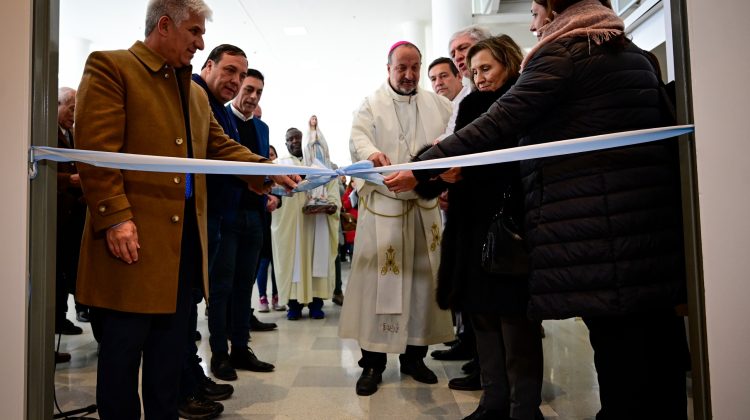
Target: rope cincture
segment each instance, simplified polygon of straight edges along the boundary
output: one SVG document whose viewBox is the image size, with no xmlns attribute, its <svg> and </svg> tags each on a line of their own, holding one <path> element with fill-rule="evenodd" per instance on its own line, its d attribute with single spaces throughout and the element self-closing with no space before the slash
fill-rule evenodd
<svg viewBox="0 0 750 420">
<path fill-rule="evenodd" d="M 398 200 L 401 201 L 406 204 L 406 210 L 399 214 L 393 215 L 389 215 L 377 212 L 368 206 L 365 197 L 359 197 L 365 210 L 375 215 L 382 217 L 393 218 L 404 217 L 415 207 L 425 210 L 431 210 L 436 208 L 439 204 L 436 198 L 434 204 L 431 206 L 423 206 L 419 203 L 420 199 Z M 397 200 L 397 198 L 390 197 L 375 190 L 373 192 L 387 198 Z"/>
</svg>

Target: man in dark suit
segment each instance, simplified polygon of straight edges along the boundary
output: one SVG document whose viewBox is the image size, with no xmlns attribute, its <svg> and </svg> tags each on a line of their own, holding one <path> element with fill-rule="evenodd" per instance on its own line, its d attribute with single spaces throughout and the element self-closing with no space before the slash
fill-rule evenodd
<svg viewBox="0 0 750 420">
<path fill-rule="evenodd" d="M 102 419 L 140 419 L 141 401 L 138 394 L 139 369 L 142 362 L 143 409 L 146 418 L 178 418 L 178 394 L 193 287 L 202 280 L 204 292 L 208 289 L 206 215 L 206 183 L 204 174 L 160 173 L 102 168 L 79 163 L 80 177 L 88 210 L 82 242 L 76 295 L 82 303 L 92 306 L 92 322 L 97 322 L 102 333 L 97 376 L 97 403 Z M 76 114 L 76 147 L 82 149 L 152 155 L 254 162 L 268 161 L 229 138 L 213 116 L 205 91 L 191 81 L 191 61 L 196 51 L 204 48 L 205 20 L 211 16 L 211 10 L 201 1 L 150 0 L 147 9 L 144 42 L 138 41 L 128 50 L 94 52 L 88 57 L 78 94 Z M 271 190 L 264 176 L 241 177 L 257 192 Z M 293 189 L 297 177 L 270 176 L 277 183 Z"/>
<path fill-rule="evenodd" d="M 82 329 L 66 318 L 68 294 L 74 292 L 81 236 L 85 214 L 85 207 L 83 203 L 79 176 L 74 162 L 64 163 L 60 162 L 58 166 L 57 179 L 57 221 L 56 272 L 56 303 L 55 332 L 59 334 L 72 335 L 82 334 Z M 61 87 L 58 91 L 58 134 L 57 148 L 74 148 L 73 131 L 76 90 L 68 87 Z M 64 353 L 56 353 L 56 363 L 62 363 L 70 360 L 70 354 Z M 89 321 L 86 317 L 78 321 Z"/>
</svg>

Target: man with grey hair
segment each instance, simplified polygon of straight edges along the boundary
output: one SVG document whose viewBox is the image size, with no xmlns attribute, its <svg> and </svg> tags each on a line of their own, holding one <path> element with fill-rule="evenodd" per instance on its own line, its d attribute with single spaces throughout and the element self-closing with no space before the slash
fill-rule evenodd
<svg viewBox="0 0 750 420">
<path fill-rule="evenodd" d="M 77 294 L 79 301 L 92 307 L 92 321 L 101 332 L 97 376 L 97 405 L 102 419 L 136 419 L 141 417 L 141 402 L 138 391 L 140 363 L 144 414 L 147 419 L 176 419 L 178 415 L 178 391 L 191 302 L 191 288 L 197 283 L 207 290 L 206 178 L 204 174 L 127 171 L 79 164 L 78 168 L 88 210 L 81 246 Z M 79 149 L 163 156 L 253 162 L 268 162 L 227 136 L 212 114 L 206 92 L 191 80 L 191 61 L 196 51 L 204 49 L 205 20 L 211 16 L 211 11 L 202 0 L 151 0 L 147 7 L 146 37 L 127 50 L 92 52 L 87 60 L 77 98 L 76 117 L 76 142 Z M 254 191 L 263 192 L 271 189 L 264 176 L 242 177 Z M 286 176 L 270 176 L 272 180 L 291 189 L 296 181 Z M 210 418 L 218 414 L 211 412 L 200 418 Z"/>
<path fill-rule="evenodd" d="M 459 390 L 481 390 L 478 362 L 476 360 L 477 355 L 474 331 L 469 319 L 462 317 L 460 312 L 455 312 L 455 316 L 458 333 L 458 340 L 447 350 L 436 350 L 431 353 L 432 357 L 439 360 L 459 360 L 474 359 L 465 365 L 464 370 L 468 375 L 464 377 L 454 378 L 449 381 L 449 388 Z M 488 30 L 480 26 L 472 25 L 458 31 L 451 36 L 449 43 L 449 49 L 450 57 L 464 78 L 471 79 L 471 72 L 466 61 L 468 50 L 479 41 L 490 38 L 491 34 Z M 440 138 L 440 140 L 453 133 L 460 103 L 473 89 L 474 85 L 471 81 L 465 81 L 463 88 L 452 100 L 453 112 L 445 132 Z M 454 179 L 460 176 L 460 168 L 453 168 L 444 175 L 445 179 L 453 177 Z M 440 195 L 441 207 L 445 209 L 449 204 L 448 191 Z"/>
<path fill-rule="evenodd" d="M 469 49 L 475 44 L 480 41 L 491 37 L 491 33 L 486 29 L 480 26 L 472 25 L 457 32 L 452 35 L 449 42 L 449 51 L 451 59 L 461 75 L 465 79 L 469 79 L 463 81 L 464 85 L 460 92 L 451 99 L 453 111 L 446 128 L 445 132 L 438 138 L 441 140 L 454 132 L 459 104 L 473 89 L 473 83 L 471 80 L 471 72 L 466 63 L 466 57 Z"/>
<path fill-rule="evenodd" d="M 78 175 L 75 163 L 71 162 L 66 163 L 60 162 L 57 166 L 57 209 L 56 262 L 56 293 L 55 332 L 59 334 L 72 335 L 82 334 L 82 329 L 66 318 L 68 295 L 75 291 L 75 284 L 81 233 L 85 216 L 85 207 L 82 203 L 82 194 Z M 76 97 L 76 91 L 68 87 L 61 87 L 58 91 L 57 119 L 58 123 L 57 142 L 57 147 L 70 149 L 74 148 L 73 137 L 74 114 Z M 88 322 L 88 314 L 83 307 L 76 306 L 77 313 L 87 316 L 79 316 L 79 321 Z M 66 362 L 70 360 L 70 354 L 56 352 L 56 362 Z"/>
<path fill-rule="evenodd" d="M 466 56 L 470 47 L 482 40 L 490 38 L 492 35 L 487 29 L 477 25 L 471 25 L 454 33 L 449 40 L 449 53 L 456 66 L 465 78 L 471 78 L 470 70 L 467 66 L 466 60 Z"/>
</svg>

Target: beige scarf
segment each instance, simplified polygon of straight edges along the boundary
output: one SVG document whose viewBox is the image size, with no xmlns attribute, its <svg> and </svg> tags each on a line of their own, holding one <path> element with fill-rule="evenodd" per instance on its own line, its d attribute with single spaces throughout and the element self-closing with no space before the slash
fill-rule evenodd
<svg viewBox="0 0 750 420">
<path fill-rule="evenodd" d="M 550 23 L 539 29 L 542 35 L 540 40 L 525 57 L 521 65 L 522 69 L 542 47 L 558 39 L 586 36 L 590 44 L 592 40 L 599 45 L 624 33 L 624 23 L 610 8 L 603 6 L 599 0 L 583 0 L 567 8 Z"/>
</svg>

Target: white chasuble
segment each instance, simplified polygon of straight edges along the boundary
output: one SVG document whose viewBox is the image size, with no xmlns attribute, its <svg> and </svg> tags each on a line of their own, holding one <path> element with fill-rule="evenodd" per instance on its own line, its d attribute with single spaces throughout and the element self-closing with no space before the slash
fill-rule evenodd
<svg viewBox="0 0 750 420">
<path fill-rule="evenodd" d="M 380 352 L 402 353 L 407 345 L 427 345 L 449 340 L 453 335 L 450 312 L 438 309 L 435 299 L 436 281 L 440 255 L 439 243 L 442 232 L 441 222 L 436 200 L 421 200 L 413 193 L 392 193 L 384 187 L 356 180 L 360 201 L 352 267 L 346 291 L 346 298 L 339 325 L 339 335 L 344 338 L 356 338 L 363 349 Z M 409 161 L 423 146 L 431 144 L 445 129 L 446 123 L 451 114 L 451 102 L 430 92 L 421 91 L 416 95 L 406 96 L 395 93 L 386 82 L 379 90 L 367 98 L 355 114 L 350 142 L 352 161 L 367 159 L 372 153 L 382 152 L 395 164 Z"/>
<path fill-rule="evenodd" d="M 335 260 L 338 242 L 339 211 L 331 215 L 312 214 L 308 215 L 302 213 L 302 209 L 308 199 L 304 193 L 297 193 L 290 197 L 282 197 L 281 206 L 272 213 L 271 227 L 273 260 L 280 301 L 285 302 L 289 299 L 294 299 L 304 304 L 311 302 L 313 297 L 327 299 L 331 297 L 335 281 Z M 327 199 L 339 208 L 341 203 L 338 191 L 337 178 L 322 187 L 328 194 Z M 279 164 L 301 166 L 301 159 L 290 156 L 278 160 Z"/>
</svg>

